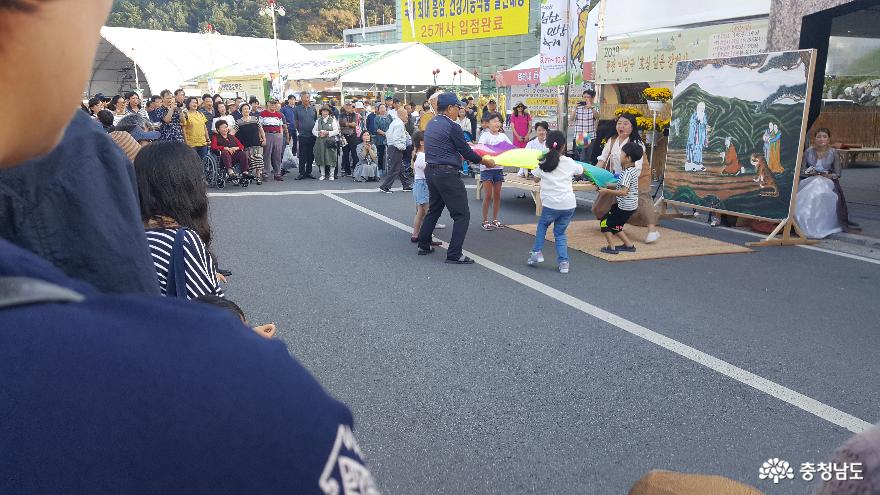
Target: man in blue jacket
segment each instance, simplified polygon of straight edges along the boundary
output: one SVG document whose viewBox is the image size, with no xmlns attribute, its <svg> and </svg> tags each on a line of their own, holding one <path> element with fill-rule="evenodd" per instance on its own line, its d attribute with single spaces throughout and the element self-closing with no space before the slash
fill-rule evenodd
<svg viewBox="0 0 880 495">
<path fill-rule="evenodd" d="M 463 243 L 467 233 L 470 216 L 466 190 L 460 174 L 462 167 L 462 157 L 472 163 L 482 163 L 488 166 L 495 166 L 491 157 L 481 157 L 473 151 L 464 139 L 461 128 L 456 122 L 459 108 L 465 106 L 454 93 L 448 92 L 440 95 L 437 100 L 437 109 L 440 113 L 429 122 L 425 131 L 426 179 L 429 189 L 429 208 L 419 233 L 418 255 L 430 254 L 434 249 L 431 245 L 432 234 L 444 208 L 448 208 L 454 221 L 453 230 L 447 253 L 446 263 L 455 264 L 473 264 L 474 260 L 462 254 Z"/>
<path fill-rule="evenodd" d="M 225 311 L 196 303 L 152 296 L 103 294 L 85 282 L 73 279 L 36 255 L 0 238 L 0 466 L 0 494 L 85 493 L 216 493 L 379 494 L 353 433 L 349 409 L 329 396 L 279 341 L 266 341 Z M 45 105 L 41 133 L 10 119 L 0 121 L 0 169 L 15 171 L 14 164 L 49 151 L 59 140 L 88 77 L 99 39 L 98 33 L 109 12 L 113 0 L 0 0 L 0 65 L 20 69 L 0 72 L 0 105 L 10 106 L 11 98 L 40 99 Z M 96 234 L 81 224 L 68 226 L 85 238 Z M 58 80 L 41 76 L 54 70 L 66 75 Z M 70 194 L 70 203 L 89 199 Z"/>
</svg>

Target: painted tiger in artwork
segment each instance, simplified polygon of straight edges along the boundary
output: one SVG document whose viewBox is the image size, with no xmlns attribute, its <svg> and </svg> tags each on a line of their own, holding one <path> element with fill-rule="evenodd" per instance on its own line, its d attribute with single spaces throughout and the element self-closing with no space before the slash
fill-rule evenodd
<svg viewBox="0 0 880 495">
<path fill-rule="evenodd" d="M 766 197 L 779 197 L 778 187 L 773 174 L 768 165 L 764 156 L 758 153 L 752 153 L 750 159 L 751 164 L 755 169 L 756 177 L 752 180 L 759 184 L 759 195 Z"/>
</svg>

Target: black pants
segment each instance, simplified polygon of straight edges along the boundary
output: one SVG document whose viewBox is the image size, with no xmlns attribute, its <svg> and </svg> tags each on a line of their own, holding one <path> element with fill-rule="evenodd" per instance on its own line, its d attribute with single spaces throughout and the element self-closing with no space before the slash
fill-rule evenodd
<svg viewBox="0 0 880 495">
<path fill-rule="evenodd" d="M 352 133 L 351 135 L 342 136 L 346 145 L 342 149 L 342 169 L 346 175 L 351 175 L 353 167 L 357 164 L 356 149 L 356 136 Z"/>
<path fill-rule="evenodd" d="M 464 183 L 457 169 L 447 168 L 433 168 L 429 166 L 425 170 L 426 180 L 429 190 L 429 208 L 418 236 L 418 246 L 423 249 L 429 249 L 433 232 L 444 208 L 448 208 L 454 222 L 451 239 L 447 253 L 447 260 L 459 260 L 462 255 L 462 247 L 469 227 L 470 215 L 467 194 Z"/>
<path fill-rule="evenodd" d="M 396 179 L 399 179 L 403 188 L 409 188 L 412 184 L 404 173 L 403 160 L 403 151 L 400 150 L 393 146 L 386 146 L 386 150 L 388 155 L 386 174 L 380 187 L 386 190 L 390 189 L 393 185 Z"/>
<path fill-rule="evenodd" d="M 378 169 L 384 171 L 386 162 L 386 150 L 387 146 L 383 144 L 384 145 L 376 145 L 377 151 Z"/>
<path fill-rule="evenodd" d="M 414 153 L 413 146 L 411 145 L 404 150 L 403 159 L 403 167 L 404 175 L 412 182 L 414 178 L 413 163 L 413 157 Z"/>
<path fill-rule="evenodd" d="M 306 136 L 300 135 L 298 138 L 298 143 L 299 177 L 311 176 L 314 159 L 314 148 L 316 140 L 316 137 L 312 136 Z"/>
</svg>

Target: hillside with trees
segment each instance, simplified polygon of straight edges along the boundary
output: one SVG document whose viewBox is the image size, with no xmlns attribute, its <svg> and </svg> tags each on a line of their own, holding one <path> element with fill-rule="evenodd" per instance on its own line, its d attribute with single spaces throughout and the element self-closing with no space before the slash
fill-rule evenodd
<svg viewBox="0 0 880 495">
<path fill-rule="evenodd" d="M 110 26 L 193 32 L 200 32 L 210 22 L 220 34 L 255 37 L 272 37 L 271 19 L 258 14 L 260 7 L 266 4 L 266 0 L 114 0 L 114 6 L 108 22 Z M 343 29 L 360 26 L 359 0 L 278 0 L 278 4 L 284 7 L 287 12 L 286 16 L 278 18 L 278 38 L 302 42 L 341 42 Z M 394 17 L 395 2 L 383 2 L 379 0 L 366 0 L 365 9 L 368 26 L 391 22 Z"/>
</svg>

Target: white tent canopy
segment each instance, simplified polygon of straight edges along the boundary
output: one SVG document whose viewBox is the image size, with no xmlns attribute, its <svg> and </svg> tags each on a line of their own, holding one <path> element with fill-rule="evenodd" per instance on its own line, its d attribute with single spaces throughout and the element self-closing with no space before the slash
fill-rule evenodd
<svg viewBox="0 0 880 495">
<path fill-rule="evenodd" d="M 480 85 L 480 79 L 456 64 L 421 43 L 404 43 L 311 51 L 287 60 L 282 59 L 281 72 L 287 82 L 322 81 L 337 85 L 394 86 L 398 87 L 411 86 L 425 87 L 435 84 L 433 71 L 438 70 L 436 85 L 476 87 Z M 215 71 L 202 74 L 194 79 L 203 81 L 210 77 L 220 80 L 224 78 L 268 74 L 276 71 L 274 63 L 238 63 Z"/>
<path fill-rule="evenodd" d="M 522 70 L 538 68 L 540 65 L 540 55 L 538 54 L 506 70 Z"/>
<path fill-rule="evenodd" d="M 428 47 L 420 43 L 404 43 L 390 46 L 399 47 L 394 52 L 377 60 L 345 73 L 339 78 L 344 85 L 355 84 L 382 84 L 400 86 L 430 86 L 434 84 L 434 78 L 432 71 L 440 69 L 435 82 L 441 86 L 480 86 L 480 80 L 474 75 Z"/>
<path fill-rule="evenodd" d="M 107 95 L 118 94 L 135 88 L 134 63 L 138 66 L 139 85 L 149 93 L 157 93 L 164 89 L 174 90 L 193 77 L 233 63 L 244 62 L 275 65 L 275 41 L 271 39 L 182 32 L 160 31 L 104 26 L 101 30 L 102 39 L 95 60 L 92 77 L 85 93 L 91 95 L 101 92 Z M 295 42 L 278 40 L 278 50 L 281 60 L 295 58 L 307 54 L 308 50 Z"/>
</svg>

